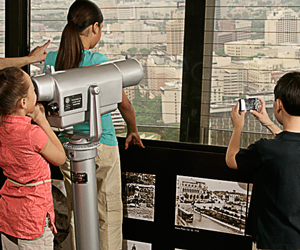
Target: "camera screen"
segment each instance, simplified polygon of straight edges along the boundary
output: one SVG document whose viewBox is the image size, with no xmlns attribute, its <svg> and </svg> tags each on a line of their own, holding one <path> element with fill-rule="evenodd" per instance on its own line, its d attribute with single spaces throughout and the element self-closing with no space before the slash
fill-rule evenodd
<svg viewBox="0 0 300 250">
<path fill-rule="evenodd" d="M 248 110 L 255 109 L 255 105 L 256 99 L 254 98 L 250 98 L 252 99 L 245 99 L 245 106 L 246 110 Z"/>
<path fill-rule="evenodd" d="M 240 111 L 244 111 L 245 110 L 249 111 L 250 110 L 255 110 L 259 109 L 257 107 L 258 102 L 257 98 L 250 98 L 246 99 L 241 99 L 239 100 L 240 104 Z"/>
</svg>

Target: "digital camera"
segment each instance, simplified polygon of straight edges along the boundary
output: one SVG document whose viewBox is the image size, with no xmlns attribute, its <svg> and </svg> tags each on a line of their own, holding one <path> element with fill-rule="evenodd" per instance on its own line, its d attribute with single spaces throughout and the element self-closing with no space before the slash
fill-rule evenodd
<svg viewBox="0 0 300 250">
<path fill-rule="evenodd" d="M 239 103 L 240 111 L 244 111 L 244 110 L 248 111 L 250 110 L 254 110 L 258 111 L 258 99 L 256 98 L 249 98 L 245 99 L 239 99 Z"/>
</svg>

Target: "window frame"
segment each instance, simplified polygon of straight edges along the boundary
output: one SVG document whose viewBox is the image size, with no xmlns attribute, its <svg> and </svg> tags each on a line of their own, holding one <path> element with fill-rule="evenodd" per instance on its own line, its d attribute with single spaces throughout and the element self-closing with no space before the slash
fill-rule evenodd
<svg viewBox="0 0 300 250">
<path fill-rule="evenodd" d="M 202 1 L 186 0 L 184 42 L 184 48 L 183 59 L 184 57 L 182 84 L 182 102 L 181 111 L 180 134 L 180 142 L 199 143 L 208 145 L 209 125 L 210 101 L 210 82 L 212 55 L 213 54 L 207 51 L 212 48 L 213 42 L 213 34 L 214 0 L 208 1 Z M 204 44 L 211 44 L 211 46 L 204 47 Z M 203 79 L 210 79 L 204 82 Z M 210 2 L 210 7 L 206 6 Z M 207 30 L 211 30 L 211 32 L 207 32 Z"/>
</svg>

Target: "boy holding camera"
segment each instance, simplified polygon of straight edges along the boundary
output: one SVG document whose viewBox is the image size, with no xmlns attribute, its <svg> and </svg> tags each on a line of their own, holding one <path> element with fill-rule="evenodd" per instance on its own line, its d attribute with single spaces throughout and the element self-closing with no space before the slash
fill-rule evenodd
<svg viewBox="0 0 300 250">
<path fill-rule="evenodd" d="M 275 100 L 273 106 L 274 113 L 277 120 L 283 127 L 283 132 L 271 121 L 267 114 L 264 101 L 260 99 L 262 105 L 258 111 L 253 110 L 249 111 L 265 126 L 272 132 L 275 137 L 274 139 L 261 139 L 248 147 L 247 149 L 240 149 L 240 142 L 241 134 L 244 124 L 245 115 L 246 111 L 239 111 L 239 102 L 232 110 L 231 117 L 234 128 L 232 136 L 226 154 L 226 162 L 228 166 L 233 169 L 238 169 L 241 175 L 249 177 L 253 182 L 253 187 L 249 215 L 247 223 L 247 229 L 252 236 L 254 243 L 258 249 L 300 249 L 300 72 L 290 72 L 281 77 L 278 81 L 274 90 Z"/>
</svg>

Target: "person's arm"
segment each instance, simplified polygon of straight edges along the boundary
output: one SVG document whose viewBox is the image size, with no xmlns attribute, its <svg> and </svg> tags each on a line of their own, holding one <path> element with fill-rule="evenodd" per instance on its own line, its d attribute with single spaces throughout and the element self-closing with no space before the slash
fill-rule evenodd
<svg viewBox="0 0 300 250">
<path fill-rule="evenodd" d="M 41 151 L 41 154 L 50 162 L 54 165 L 59 166 L 63 164 L 66 160 L 66 155 L 63 146 L 54 132 L 51 128 L 45 116 L 44 108 L 41 104 L 37 104 L 34 111 L 32 113 L 28 114 L 33 120 L 35 122 L 43 129 L 48 136 L 49 138 L 47 142 Z"/>
<path fill-rule="evenodd" d="M 4 58 L 0 58 L 0 69 L 6 68 L 9 67 L 23 67 L 23 66 L 37 62 L 41 62 L 45 60 L 47 54 L 46 50 L 50 43 L 50 40 L 42 46 L 39 46 L 32 50 L 28 56 L 20 57 Z"/>
<path fill-rule="evenodd" d="M 252 110 L 249 111 L 255 116 L 255 118 L 259 120 L 261 124 L 267 128 L 274 136 L 282 131 L 277 125 L 273 123 L 269 117 L 267 112 L 266 109 L 265 101 L 260 98 L 257 99 L 261 102 L 261 106 L 258 107 L 258 111 Z"/>
<path fill-rule="evenodd" d="M 231 139 L 228 146 L 225 159 L 228 167 L 234 169 L 238 169 L 237 163 L 235 158 L 240 149 L 240 141 L 242 130 L 244 125 L 245 115 L 246 111 L 240 112 L 239 109 L 239 103 L 237 103 L 237 105 L 232 108 L 231 117 L 232 123 L 234 127 Z"/>
<path fill-rule="evenodd" d="M 125 149 L 127 149 L 129 145 L 136 145 L 140 147 L 144 148 L 144 146 L 140 138 L 137 128 L 136 123 L 136 119 L 134 109 L 132 104 L 126 95 L 123 89 L 122 92 L 122 102 L 118 104 L 118 108 L 127 125 L 127 135 L 125 143 Z"/>
</svg>

